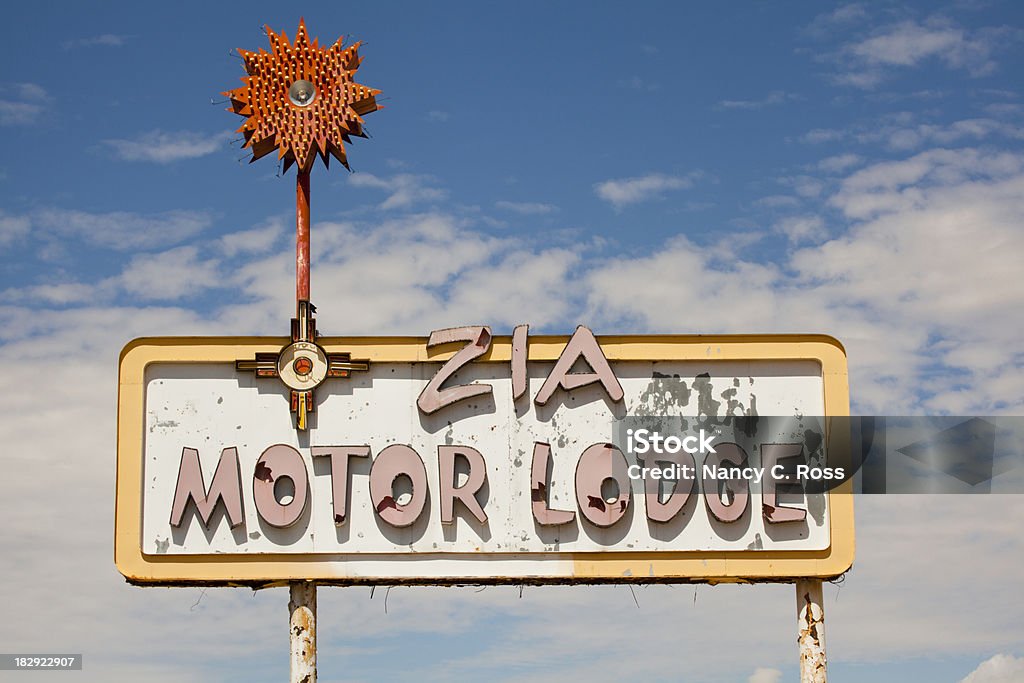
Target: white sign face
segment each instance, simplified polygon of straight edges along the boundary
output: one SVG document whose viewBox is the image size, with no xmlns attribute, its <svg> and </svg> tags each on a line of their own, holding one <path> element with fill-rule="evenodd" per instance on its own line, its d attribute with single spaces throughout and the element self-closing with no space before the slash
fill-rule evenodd
<svg viewBox="0 0 1024 683">
<path fill-rule="evenodd" d="M 841 573 L 852 556 L 852 514 L 834 520 L 834 491 L 783 496 L 770 479 L 769 444 L 733 446 L 728 433 L 712 426 L 730 417 L 829 415 L 826 362 L 803 353 L 789 357 L 731 358 L 702 342 L 671 358 L 653 359 L 643 337 L 629 337 L 606 356 L 623 395 L 616 401 L 601 381 L 570 389 L 559 387 L 542 406 L 536 399 L 555 369 L 559 348 L 548 343 L 526 360 L 526 389 L 516 400 L 508 357 L 499 352 L 462 366 L 439 387 L 488 384 L 492 391 L 425 412 L 416 402 L 444 363 L 407 360 L 392 348 L 371 348 L 365 339 L 335 346 L 371 360 L 368 370 L 323 384 L 306 431 L 296 431 L 286 386 L 236 370 L 231 362 L 212 362 L 190 346 L 191 360 L 150 350 L 135 387 L 143 407 L 140 415 L 121 417 L 121 434 L 141 433 L 137 464 L 128 471 L 119 447 L 118 562 L 127 577 L 142 582 L 313 579 L 338 582 L 406 580 L 430 582 L 576 579 L 582 581 L 758 578 Z M 651 432 L 625 428 L 632 418 L 676 418 L 693 428 L 659 444 Z M 650 468 L 670 462 L 691 462 L 693 475 L 652 484 Z M 788 553 L 803 564 L 759 571 L 756 564 L 775 565 Z M 707 574 L 693 573 L 698 561 L 716 561 Z M 667 443 L 672 456 L 641 455 Z M 129 560 L 121 561 L 131 532 L 137 533 Z M 122 511 L 132 493 L 139 498 L 129 514 Z M 253 352 L 244 346 L 233 351 L 239 359 Z M 137 494 L 124 478 L 137 476 Z"/>
</svg>

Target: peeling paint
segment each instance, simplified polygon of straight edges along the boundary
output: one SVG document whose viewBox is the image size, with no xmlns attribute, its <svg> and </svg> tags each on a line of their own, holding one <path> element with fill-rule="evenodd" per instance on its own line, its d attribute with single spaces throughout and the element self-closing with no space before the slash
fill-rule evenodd
<svg viewBox="0 0 1024 683">
<path fill-rule="evenodd" d="M 713 399 L 713 387 L 711 381 L 710 374 L 705 372 L 696 376 L 693 382 L 693 389 L 697 391 L 698 417 L 703 418 L 713 424 L 719 424 L 717 416 L 722 402 Z"/>
<path fill-rule="evenodd" d="M 800 653 L 800 683 L 826 683 L 827 675 L 827 661 L 824 634 L 824 617 L 822 605 L 822 584 L 820 580 L 802 580 L 797 582 L 798 613 L 799 625 L 798 642 Z"/>
</svg>

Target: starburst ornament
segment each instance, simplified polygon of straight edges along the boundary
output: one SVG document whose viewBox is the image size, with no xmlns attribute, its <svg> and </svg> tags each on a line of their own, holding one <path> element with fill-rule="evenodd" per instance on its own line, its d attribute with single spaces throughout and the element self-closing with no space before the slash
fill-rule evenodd
<svg viewBox="0 0 1024 683">
<path fill-rule="evenodd" d="M 251 149 L 253 161 L 276 151 L 286 170 L 294 163 L 305 173 L 310 170 L 318 155 L 327 167 L 331 156 L 349 168 L 344 144 L 354 137 L 366 137 L 363 126 L 363 116 L 379 109 L 376 98 L 381 91 L 356 83 L 353 78 L 361 62 L 358 52 L 360 42 L 344 48 L 341 37 L 329 48 L 321 48 L 316 40 L 310 41 L 304 22 L 300 20 L 294 42 L 290 42 L 283 31 L 279 34 L 266 27 L 271 49 L 255 52 L 239 49 L 247 74 L 242 87 L 222 93 L 230 98 L 230 110 L 246 118 L 238 131 L 244 135 L 245 147 Z"/>
</svg>

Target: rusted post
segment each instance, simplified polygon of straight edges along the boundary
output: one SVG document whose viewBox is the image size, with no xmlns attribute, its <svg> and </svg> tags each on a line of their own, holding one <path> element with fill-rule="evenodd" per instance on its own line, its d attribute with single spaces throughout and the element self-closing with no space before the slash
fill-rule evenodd
<svg viewBox="0 0 1024 683">
<path fill-rule="evenodd" d="M 309 581 L 292 581 L 290 585 L 290 598 L 289 602 L 290 622 L 290 683 L 316 683 L 317 678 L 316 667 L 316 583 Z"/>
<path fill-rule="evenodd" d="M 822 583 L 821 579 L 803 579 L 797 581 L 796 586 L 799 636 L 798 640 L 800 659 L 800 683 L 827 683 L 827 665 Z"/>
<path fill-rule="evenodd" d="M 310 174 L 309 170 L 298 169 L 296 186 L 296 301 L 309 301 L 310 297 Z"/>
</svg>

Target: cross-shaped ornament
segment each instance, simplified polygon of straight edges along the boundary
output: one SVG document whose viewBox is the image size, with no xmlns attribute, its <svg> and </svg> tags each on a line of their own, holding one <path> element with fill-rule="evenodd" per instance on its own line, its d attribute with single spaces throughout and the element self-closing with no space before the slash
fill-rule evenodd
<svg viewBox="0 0 1024 683">
<path fill-rule="evenodd" d="M 350 353 L 328 353 L 316 343 L 315 308 L 309 301 L 299 300 L 297 317 L 291 320 L 291 331 L 292 343 L 286 346 L 278 353 L 257 353 L 254 360 L 237 360 L 235 364 L 238 371 L 253 371 L 257 378 L 279 378 L 290 390 L 291 411 L 295 414 L 295 427 L 304 432 L 308 427 L 308 415 L 315 411 L 314 390 L 328 378 L 348 378 L 352 371 L 365 371 L 369 369 L 369 360 L 352 360 Z"/>
</svg>

